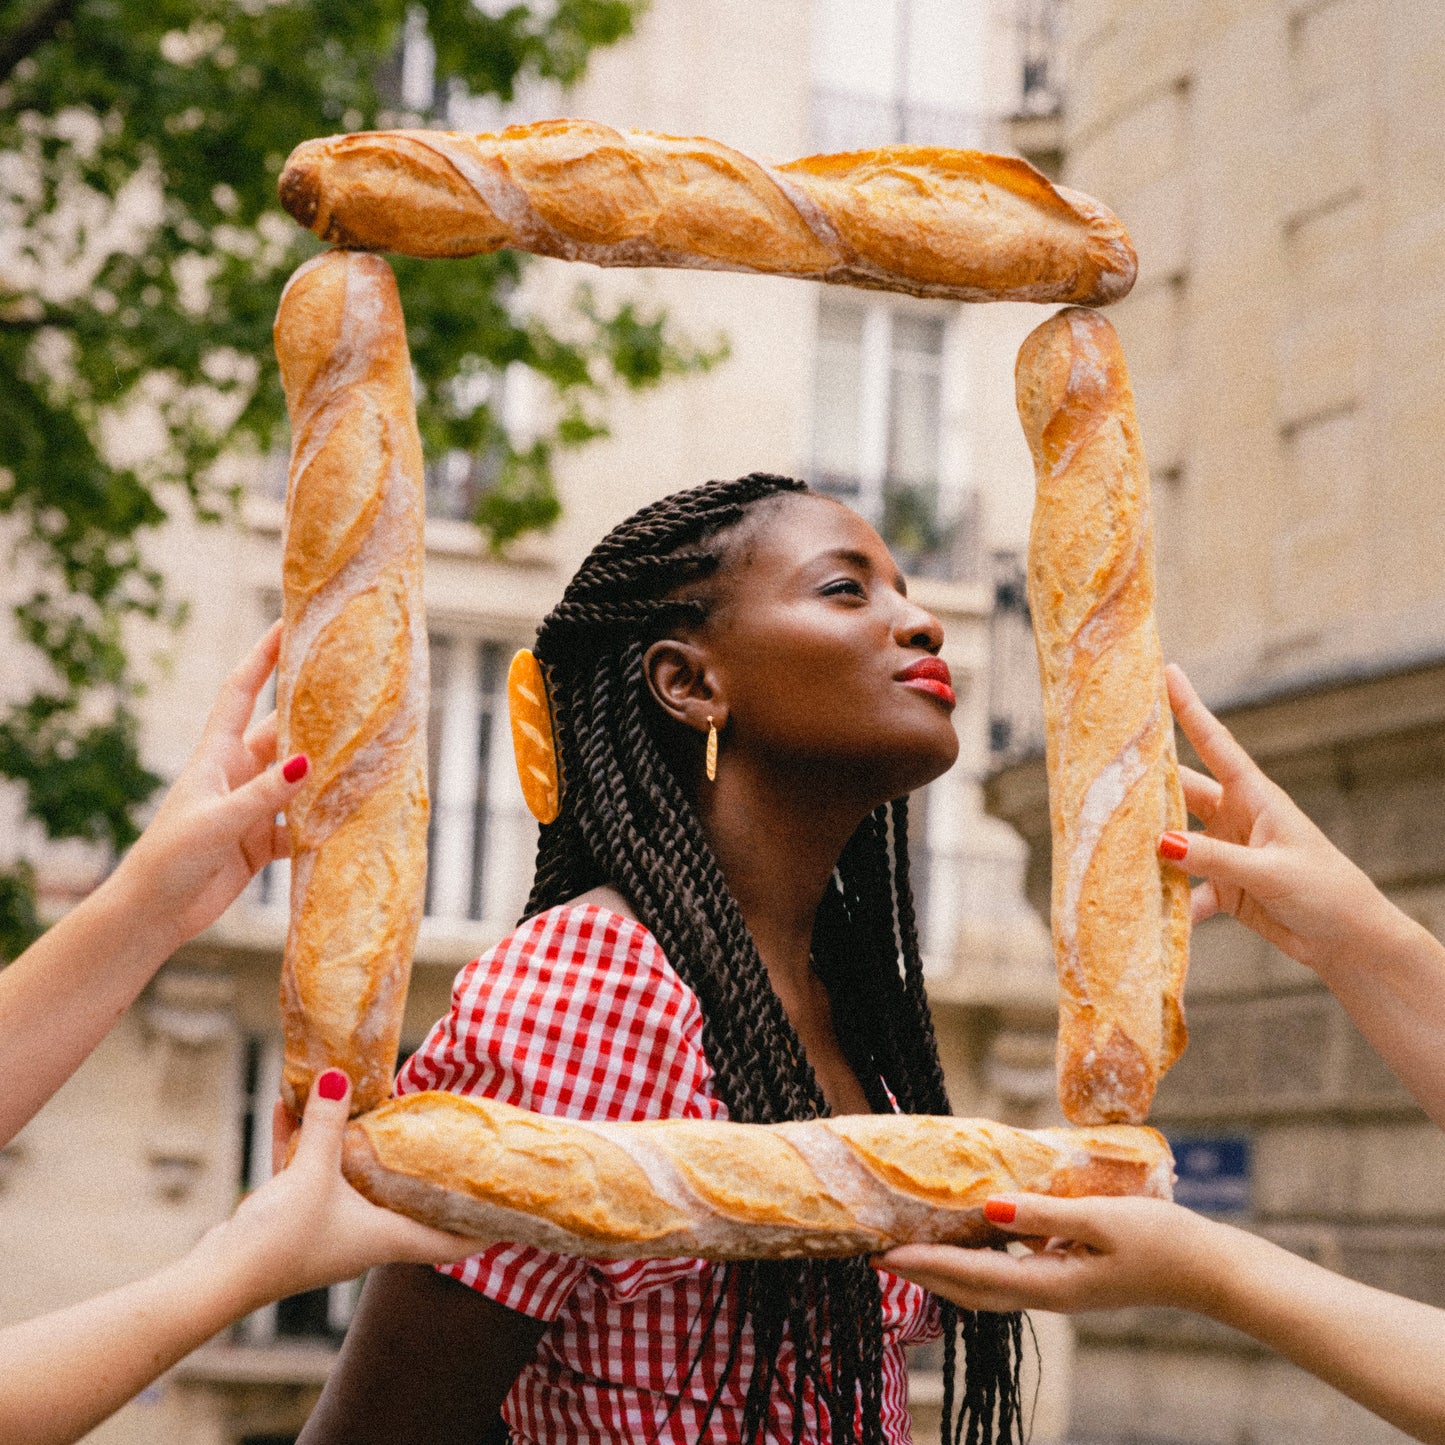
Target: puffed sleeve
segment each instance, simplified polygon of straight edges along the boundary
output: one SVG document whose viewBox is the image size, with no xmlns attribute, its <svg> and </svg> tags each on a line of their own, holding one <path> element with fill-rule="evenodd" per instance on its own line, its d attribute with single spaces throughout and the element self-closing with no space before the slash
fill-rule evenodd
<svg viewBox="0 0 1445 1445">
<path fill-rule="evenodd" d="M 640 924 L 601 908 L 560 907 L 536 916 L 458 974 L 449 1011 L 399 1073 L 397 1093 L 436 1089 L 495 1099 L 544 1114 L 583 1119 L 726 1118 L 726 1108 L 710 1094 L 711 1071 L 702 1050 L 702 1018 L 696 997 L 671 968 L 651 934 Z M 558 1316 L 568 1296 L 590 1272 L 617 1299 L 631 1299 L 704 1267 L 693 1259 L 601 1261 L 554 1254 L 522 1245 L 501 1244 L 441 1270 L 510 1308 L 548 1322 Z"/>
</svg>

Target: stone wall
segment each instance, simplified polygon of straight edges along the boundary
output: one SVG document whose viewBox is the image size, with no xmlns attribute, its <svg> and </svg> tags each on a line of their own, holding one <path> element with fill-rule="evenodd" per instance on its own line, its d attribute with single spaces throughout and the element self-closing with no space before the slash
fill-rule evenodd
<svg viewBox="0 0 1445 1445">
<path fill-rule="evenodd" d="M 1128 354 L 1153 481 L 1163 642 L 1263 765 L 1388 893 L 1439 935 L 1445 927 L 1445 579 L 1437 557 L 1445 522 L 1439 446 L 1445 399 L 1435 361 L 1445 316 L 1445 149 L 1445 10 L 1427 0 L 1179 0 L 1074 0 L 1069 44 L 1064 177 L 1118 210 L 1138 245 L 1141 277 L 1131 297 L 1111 311 Z M 1314 977 L 1227 918 L 1197 930 L 1187 1000 L 1192 1044 L 1160 1090 L 1153 1120 L 1174 1137 L 1241 1140 L 1249 1158 L 1244 1224 L 1353 1277 L 1445 1307 L 1445 1139 L 1424 1118 Z M 1070 1440 L 1114 1444 L 1367 1442 L 1405 1438 L 1234 1333 L 1165 1311 L 1086 1316 L 1079 1322 Z M 1048 916 L 1048 817 L 1042 761 L 1016 760 L 987 784 L 988 805 L 1029 840 L 1029 897 Z"/>
</svg>

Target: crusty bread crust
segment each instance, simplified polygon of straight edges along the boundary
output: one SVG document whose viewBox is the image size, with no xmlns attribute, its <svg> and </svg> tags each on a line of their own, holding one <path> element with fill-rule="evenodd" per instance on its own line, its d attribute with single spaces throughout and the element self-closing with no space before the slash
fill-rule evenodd
<svg viewBox="0 0 1445 1445">
<path fill-rule="evenodd" d="M 539 1116 L 493 1100 L 428 1091 L 396 1098 L 349 1125 L 342 1158 L 346 1178 L 369 1199 L 437 1227 L 485 1240 L 515 1241 L 562 1253 L 603 1258 L 686 1256 L 716 1259 L 859 1254 L 906 1242 L 990 1243 L 1002 1237 L 982 1216 L 982 1203 L 997 1192 L 1171 1195 L 1172 1161 L 1166 1142 L 1154 1130 L 1125 1127 L 1023 1131 L 992 1122 L 931 1116 L 852 1116 L 768 1126 L 685 1120 L 614 1124 Z"/>
<path fill-rule="evenodd" d="M 422 594 L 424 489 L 405 328 L 393 276 L 381 257 L 332 251 L 299 268 L 282 295 L 274 338 L 291 419 L 293 441 L 283 546 L 283 637 L 278 672 L 277 709 L 282 756 L 304 751 L 312 763 L 305 784 L 288 808 L 292 871 L 290 924 L 280 990 L 286 1046 L 282 1094 L 298 1114 L 316 1072 L 341 1067 L 354 1081 L 352 1111 L 361 1112 L 388 1098 L 423 894 L 428 806 L 426 782 L 427 639 Z"/>
<path fill-rule="evenodd" d="M 506 247 L 605 266 L 665 266 L 761 272 L 966 301 L 1019 300 L 1101 305 L 1126 295 L 1136 274 L 1136 256 L 1120 221 L 1096 200 L 1053 184 L 1023 160 L 964 150 L 896 146 L 769 165 L 713 140 L 614 129 L 585 120 L 559 120 L 509 128 L 496 135 L 422 131 L 367 132 L 308 141 L 292 152 L 279 182 L 281 201 L 298 221 L 334 244 L 433 257 L 473 255 Z"/>
<path fill-rule="evenodd" d="M 1161 866 L 1156 851 L 1159 833 L 1187 825 L 1156 626 L 1149 480 L 1122 349 L 1109 322 L 1095 313 L 1070 308 L 1053 316 L 1025 338 L 1016 369 L 1018 408 L 1035 464 L 1038 487 L 1029 547 L 1028 591 L 1042 678 L 1053 842 L 1052 925 L 1061 996 L 1058 1060 L 1060 1100 L 1066 1117 L 1076 1124 L 1143 1123 L 1159 1079 L 1186 1045 L 1182 995 L 1188 956 L 1189 888 L 1184 874 Z"/>
</svg>

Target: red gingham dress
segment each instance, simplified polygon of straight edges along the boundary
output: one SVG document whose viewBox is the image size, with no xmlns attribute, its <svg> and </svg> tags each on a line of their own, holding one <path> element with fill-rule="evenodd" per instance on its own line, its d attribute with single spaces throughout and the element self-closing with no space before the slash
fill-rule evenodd
<svg viewBox="0 0 1445 1445">
<path fill-rule="evenodd" d="M 674 1117 L 724 1119 L 727 1108 L 712 1094 L 698 999 L 675 973 L 647 928 L 603 908 L 563 906 L 537 916 L 459 973 L 451 1008 L 398 1075 L 397 1093 L 436 1089 L 494 1098 L 550 1115 L 622 1121 Z M 753 1365 L 751 1330 L 742 1338 L 738 1366 L 701 1433 L 707 1406 L 725 1366 L 735 1301 L 725 1296 L 706 1349 L 702 1337 L 721 1288 L 721 1266 L 694 1259 L 605 1261 L 559 1255 L 503 1243 L 442 1270 L 505 1306 L 552 1324 L 504 1403 L 503 1414 L 515 1437 L 526 1442 L 729 1443 L 739 1438 L 744 1391 Z M 910 1442 L 904 1347 L 938 1336 L 937 1309 L 924 1290 L 882 1271 L 884 1322 L 883 1425 L 890 1445 Z M 793 1359 L 785 1338 L 774 1393 L 768 1438 L 791 1438 Z M 811 1394 L 805 1404 L 805 1441 L 818 1441 Z"/>
</svg>

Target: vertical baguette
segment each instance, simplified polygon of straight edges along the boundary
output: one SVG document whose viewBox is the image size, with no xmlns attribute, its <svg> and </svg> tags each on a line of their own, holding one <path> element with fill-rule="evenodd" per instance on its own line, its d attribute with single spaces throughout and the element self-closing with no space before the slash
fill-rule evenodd
<svg viewBox="0 0 1445 1445">
<path fill-rule="evenodd" d="M 1098 314 L 1070 307 L 1032 331 L 1020 350 L 1016 374 L 1018 408 L 1036 468 L 1037 494 L 1029 546 L 1028 591 L 1042 679 L 1053 846 L 1052 927 L 1060 986 L 1059 1095 L 1066 1118 L 1079 1125 L 1144 1122 L 1159 1079 L 1181 1052 L 1187 1039 L 1181 1000 L 1188 955 L 1189 891 L 1185 875 L 1161 867 L 1155 850 L 1160 832 L 1186 826 L 1155 616 L 1149 480 L 1122 350 L 1112 326 Z"/>
<path fill-rule="evenodd" d="M 290 921 L 281 985 L 285 1053 L 283 1097 L 298 1113 L 316 1073 L 337 1066 L 353 1080 L 352 1112 L 365 1112 L 389 1096 L 410 967 L 422 907 L 428 818 L 426 732 L 428 658 L 422 591 L 424 488 L 406 333 L 394 279 L 385 261 L 360 252 L 323 253 L 296 271 L 282 296 L 274 333 L 293 437 L 284 533 L 283 626 L 277 701 L 281 753 L 305 752 L 312 761 L 307 783 L 288 809 L 292 875 Z"/>
</svg>

